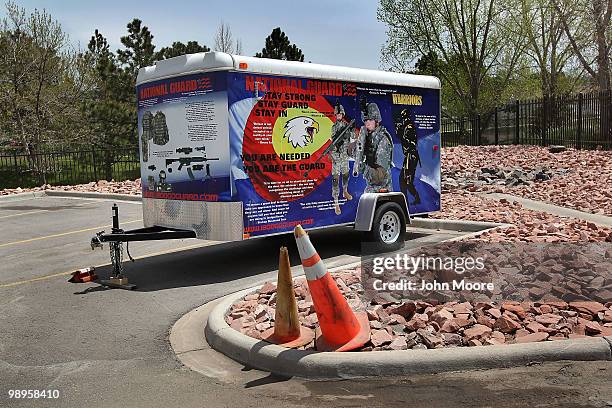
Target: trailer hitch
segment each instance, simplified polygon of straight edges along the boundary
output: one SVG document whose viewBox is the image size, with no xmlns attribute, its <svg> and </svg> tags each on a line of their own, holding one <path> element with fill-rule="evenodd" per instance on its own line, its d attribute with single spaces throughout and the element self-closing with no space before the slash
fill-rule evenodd
<svg viewBox="0 0 612 408">
<path fill-rule="evenodd" d="M 93 251 L 96 248 L 103 248 L 103 242 L 108 242 L 109 246 L 110 258 L 113 270 L 110 280 L 101 280 L 99 281 L 103 286 L 115 287 L 125 289 L 134 289 L 136 285 L 130 285 L 127 278 L 123 274 L 123 242 L 120 240 L 108 240 L 107 237 L 110 236 L 123 234 L 124 232 L 119 226 L 119 221 L 118 206 L 113 203 L 112 210 L 112 227 L 111 234 L 106 234 L 104 230 L 99 232 L 93 237 L 91 239 L 90 244 Z M 134 260 L 129 252 L 129 246 L 127 246 L 126 251 L 129 258 L 133 263 Z"/>
<path fill-rule="evenodd" d="M 91 238 L 90 243 L 92 250 L 96 248 L 102 248 L 105 242 L 109 244 L 110 259 L 113 269 L 112 275 L 109 281 L 100 281 L 100 283 L 106 286 L 115 287 L 126 289 L 134 289 L 136 286 L 127 284 L 127 279 L 123 274 L 123 253 L 124 255 L 123 243 L 126 243 L 126 253 L 129 259 L 134 262 L 129 250 L 129 242 L 134 241 L 144 241 L 173 239 L 196 238 L 195 231 L 181 229 L 169 228 L 157 226 L 147 227 L 126 231 L 120 228 L 119 221 L 118 206 L 113 203 L 112 210 L 112 228 L 110 234 L 103 231 L 98 232 Z"/>
<path fill-rule="evenodd" d="M 103 244 L 100 238 L 100 236 L 104 234 L 105 233 L 104 229 L 103 231 L 98 232 L 95 236 L 91 238 L 90 245 L 91 245 L 91 249 L 94 250 L 97 248 L 103 249 Z"/>
</svg>

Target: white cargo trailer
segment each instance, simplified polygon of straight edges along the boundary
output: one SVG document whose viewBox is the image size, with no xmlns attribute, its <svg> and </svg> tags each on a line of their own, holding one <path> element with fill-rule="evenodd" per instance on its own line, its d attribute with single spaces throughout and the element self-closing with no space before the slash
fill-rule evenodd
<svg viewBox="0 0 612 408">
<path fill-rule="evenodd" d="M 202 239 L 235 241 L 286 233 L 299 224 L 308 229 L 348 225 L 368 233 L 371 240 L 393 248 L 402 242 L 410 215 L 440 210 L 440 81 L 434 77 L 232 55 L 219 52 L 208 52 L 175 57 L 140 69 L 137 81 L 139 138 L 141 159 L 144 229 L 125 232 L 117 229 L 116 234 L 98 234 L 96 243 L 193 236 Z"/>
</svg>

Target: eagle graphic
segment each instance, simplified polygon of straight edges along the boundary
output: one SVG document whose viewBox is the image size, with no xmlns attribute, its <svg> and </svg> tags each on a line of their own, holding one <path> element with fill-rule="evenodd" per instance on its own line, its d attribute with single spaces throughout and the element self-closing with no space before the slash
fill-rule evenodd
<svg viewBox="0 0 612 408">
<path fill-rule="evenodd" d="M 286 138 L 288 142 L 292 144 L 293 148 L 300 147 L 304 147 L 313 142 L 314 135 L 319 132 L 319 124 L 312 118 L 304 116 L 299 116 L 287 121 L 285 125 L 285 129 L 284 138 Z"/>
</svg>

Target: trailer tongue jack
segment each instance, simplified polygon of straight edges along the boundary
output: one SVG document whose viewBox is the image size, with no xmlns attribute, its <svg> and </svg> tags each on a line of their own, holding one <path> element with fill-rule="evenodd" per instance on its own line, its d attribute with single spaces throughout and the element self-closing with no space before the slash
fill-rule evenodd
<svg viewBox="0 0 612 408">
<path fill-rule="evenodd" d="M 96 248 L 103 248 L 103 242 L 109 242 L 110 258 L 113 269 L 112 274 L 109 280 L 100 280 L 99 283 L 108 287 L 132 290 L 137 286 L 128 283 L 128 278 L 124 275 L 123 264 L 123 243 L 126 242 L 126 252 L 129 259 L 134 261 L 129 251 L 129 242 L 173 239 L 196 238 L 195 231 L 155 226 L 125 231 L 119 227 L 119 213 L 117 204 L 113 204 L 112 209 L 112 229 L 110 234 L 101 231 L 91 238 L 91 247 L 93 251 Z"/>
</svg>

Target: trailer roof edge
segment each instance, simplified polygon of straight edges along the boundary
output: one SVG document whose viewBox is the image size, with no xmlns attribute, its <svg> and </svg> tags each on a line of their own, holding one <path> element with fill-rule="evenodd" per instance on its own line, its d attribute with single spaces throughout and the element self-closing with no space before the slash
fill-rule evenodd
<svg viewBox="0 0 612 408">
<path fill-rule="evenodd" d="M 299 62 L 233 55 L 221 52 L 208 52 L 184 55 L 156 62 L 156 65 L 140 68 L 137 79 L 137 85 L 182 75 L 205 72 L 224 71 L 233 71 L 266 75 L 282 75 L 302 77 L 324 80 L 333 80 L 364 83 L 371 83 L 384 85 L 407 86 L 431 89 L 440 89 L 441 85 L 440 80 L 436 77 L 348 67 Z"/>
</svg>

